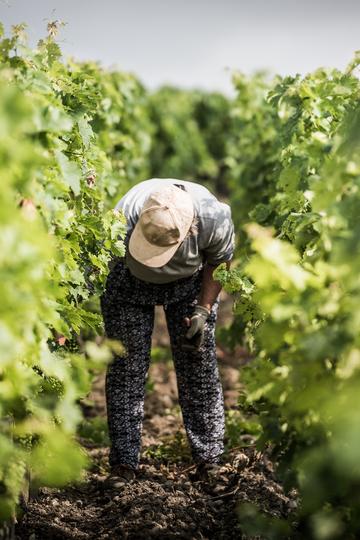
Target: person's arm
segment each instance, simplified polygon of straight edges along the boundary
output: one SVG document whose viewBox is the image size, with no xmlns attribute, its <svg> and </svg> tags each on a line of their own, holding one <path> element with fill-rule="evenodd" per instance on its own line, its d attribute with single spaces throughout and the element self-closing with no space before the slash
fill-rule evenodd
<svg viewBox="0 0 360 540">
<path fill-rule="evenodd" d="M 202 340 L 202 336 L 206 319 L 210 314 L 211 307 L 215 302 L 222 288 L 221 283 L 213 279 L 213 271 L 220 265 L 216 265 L 205 264 L 204 269 L 202 285 L 197 304 L 192 318 L 185 318 L 184 321 L 189 330 L 187 332 L 186 337 L 190 339 L 200 332 L 200 336 L 199 345 Z M 229 270 L 231 262 L 227 260 L 226 267 Z M 196 350 L 197 346 L 194 347 Z"/>
<path fill-rule="evenodd" d="M 190 344 L 189 348 L 198 349 L 202 342 L 205 330 L 206 322 L 211 313 L 211 309 L 217 298 L 221 290 L 221 284 L 213 278 L 213 272 L 221 263 L 225 262 L 227 269 L 229 269 L 234 250 L 235 239 L 234 236 L 234 228 L 231 216 L 231 211 L 228 205 L 221 203 L 218 207 L 218 213 L 215 214 L 216 218 L 207 222 L 203 230 L 206 234 L 203 252 L 205 262 L 204 267 L 201 290 L 191 318 L 186 318 L 185 323 L 188 328 L 185 336 L 188 340 L 192 340 L 194 345 Z"/>
</svg>

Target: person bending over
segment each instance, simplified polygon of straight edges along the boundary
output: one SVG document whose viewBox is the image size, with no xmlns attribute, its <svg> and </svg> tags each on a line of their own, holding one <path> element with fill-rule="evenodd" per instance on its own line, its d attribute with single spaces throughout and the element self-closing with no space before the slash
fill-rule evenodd
<svg viewBox="0 0 360 540">
<path fill-rule="evenodd" d="M 109 434 L 111 443 L 109 461 L 111 469 L 110 479 L 126 481 L 135 478 L 139 463 L 144 405 L 145 383 L 150 361 L 155 305 L 162 305 L 165 313 L 177 381 L 179 400 L 186 432 L 198 474 L 203 475 L 218 463 L 224 448 L 224 402 L 216 355 L 215 328 L 221 285 L 213 279 L 213 270 L 224 261 L 229 266 L 234 252 L 234 228 L 229 205 L 221 202 L 205 187 L 194 182 L 172 179 L 150 179 L 139 183 L 130 189 L 116 205 L 116 210 L 122 210 L 127 220 L 127 231 L 125 239 L 126 252 L 124 258 L 114 257 L 101 300 L 101 307 L 107 338 L 121 341 L 125 348 L 124 355 L 115 355 L 106 373 L 106 396 Z"/>
</svg>

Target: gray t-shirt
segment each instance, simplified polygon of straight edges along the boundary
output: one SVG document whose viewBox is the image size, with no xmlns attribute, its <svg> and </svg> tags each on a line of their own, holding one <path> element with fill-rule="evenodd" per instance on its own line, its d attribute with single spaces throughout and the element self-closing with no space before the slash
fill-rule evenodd
<svg viewBox="0 0 360 540">
<path fill-rule="evenodd" d="M 159 268 L 151 268 L 139 262 L 132 257 L 128 249 L 126 249 L 126 264 L 133 275 L 141 280 L 154 283 L 168 283 L 175 280 L 191 276 L 195 272 L 206 262 L 215 266 L 232 258 L 234 249 L 234 228 L 229 205 L 221 202 L 205 187 L 194 182 L 175 179 L 159 179 L 155 178 L 140 182 L 130 189 L 120 200 L 116 206 L 116 210 L 122 210 L 127 220 L 126 247 L 132 231 L 137 221 L 145 201 L 152 192 L 160 189 L 164 186 L 175 184 L 184 186 L 185 190 L 192 196 L 197 222 L 197 232 L 185 238 L 185 239 L 168 263 Z"/>
</svg>

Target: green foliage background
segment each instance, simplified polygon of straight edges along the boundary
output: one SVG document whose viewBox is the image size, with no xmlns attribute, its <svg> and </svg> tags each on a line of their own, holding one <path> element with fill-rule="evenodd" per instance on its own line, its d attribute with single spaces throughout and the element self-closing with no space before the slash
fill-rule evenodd
<svg viewBox="0 0 360 540">
<path fill-rule="evenodd" d="M 360 357 L 358 304 L 359 300 L 360 125 L 358 55 L 345 71 L 320 69 L 304 77 L 269 77 L 262 73 L 249 77 L 234 73 L 235 98 L 231 100 L 219 94 L 164 87 L 151 95 L 133 75 L 106 71 L 96 64 L 63 60 L 56 40 L 57 24 L 48 24 L 48 36 L 34 50 L 28 49 L 23 25 L 14 26 L 12 35 L 0 41 L 0 201 L 1 242 L 0 275 L 1 302 L 0 309 L 0 519 L 5 519 L 14 511 L 28 468 L 37 484 L 59 485 L 80 477 L 87 459 L 73 438 L 81 418 L 78 400 L 89 392 L 92 372 L 107 363 L 113 343 L 98 347 L 91 339 L 102 328 L 96 304 L 105 282 L 110 256 L 123 254 L 124 219 L 112 210 L 115 201 L 134 183 L 149 177 L 179 177 L 200 181 L 231 203 L 237 234 L 237 255 L 231 272 L 219 268 L 217 276 L 235 299 L 235 323 L 226 331 L 228 343 L 245 345 L 254 359 L 241 372 L 247 388 L 240 406 L 257 418 L 258 447 L 270 446 L 286 487 L 298 489 L 301 503 L 291 524 L 258 515 L 255 508 L 240 509 L 244 531 L 273 538 L 290 537 L 322 539 L 358 538 L 360 506 L 357 494 L 360 483 L 358 452 L 360 441 L 359 385 Z"/>
<path fill-rule="evenodd" d="M 229 274 L 220 269 L 217 274 L 227 289 L 237 295 L 235 304 L 236 320 L 230 333 L 234 342 L 239 341 L 239 326 L 243 333 L 242 341 L 252 353 L 254 360 L 241 372 L 248 392 L 242 406 L 257 414 L 263 432 L 257 444 L 262 448 L 270 445 L 286 487 L 299 490 L 301 504 L 296 516 L 297 524 L 290 538 L 314 538 L 318 539 L 357 538 L 360 528 L 358 491 L 360 483 L 360 470 L 357 457 L 360 442 L 358 305 L 360 293 L 358 275 L 359 240 L 360 122 L 359 96 L 360 86 L 356 71 L 360 60 L 358 55 L 344 72 L 320 69 L 304 77 L 287 77 L 267 82 L 235 76 L 238 92 L 235 109 L 239 141 L 230 145 L 233 172 L 231 197 L 233 210 L 240 228 L 237 265 Z M 254 532 L 254 513 L 247 532 L 287 538 L 290 530 L 281 522 L 259 518 L 259 529 Z"/>
<path fill-rule="evenodd" d="M 109 356 L 93 344 L 85 346 L 86 354 L 79 354 L 76 342 L 81 332 L 89 335 L 100 328 L 100 317 L 93 309 L 91 300 L 102 291 L 111 254 L 122 255 L 123 249 L 124 219 L 109 209 L 120 184 L 124 191 L 137 177 L 146 174 L 150 144 L 147 116 L 144 112 L 144 89 L 134 77 L 126 74 L 105 72 L 97 64 L 64 62 L 55 39 L 56 27 L 49 25 L 49 34 L 34 51 L 25 46 L 24 25 L 17 25 L 10 38 L 3 37 L 0 46 L 1 65 L 0 74 L 0 149 L 1 201 L 0 210 L 2 251 L 0 266 L 1 285 L 0 348 L 0 415 L 2 424 L 0 450 L 0 518 L 7 518 L 13 510 L 23 483 L 25 469 L 30 468 L 34 482 L 58 485 L 78 477 L 86 462 L 85 456 L 72 437 L 81 418 L 78 402 L 90 390 L 91 370 L 97 368 Z"/>
</svg>

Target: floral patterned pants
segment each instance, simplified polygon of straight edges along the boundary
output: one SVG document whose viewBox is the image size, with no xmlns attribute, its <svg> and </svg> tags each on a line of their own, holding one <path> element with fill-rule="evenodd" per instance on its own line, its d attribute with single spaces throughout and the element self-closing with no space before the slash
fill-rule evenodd
<svg viewBox="0 0 360 540">
<path fill-rule="evenodd" d="M 217 363 L 215 341 L 215 327 L 218 305 L 216 301 L 207 320 L 204 340 L 199 350 L 195 352 L 182 351 L 181 339 L 186 329 L 183 320 L 192 314 L 202 284 L 202 269 L 190 277 L 177 280 L 168 284 L 156 284 L 145 282 L 134 277 L 129 271 L 121 259 L 114 259 L 108 278 L 105 291 L 101 298 L 101 306 L 107 337 L 121 341 L 127 353 L 121 356 L 114 355 L 113 361 L 108 367 L 106 379 L 106 394 L 108 421 L 111 444 L 109 461 L 111 465 L 123 463 L 137 469 L 139 462 L 144 405 L 145 383 L 149 366 L 151 349 L 151 339 L 154 321 L 154 305 L 163 305 L 166 317 L 177 380 L 179 399 L 187 435 L 195 462 L 217 462 L 223 451 L 224 425 L 224 401 Z"/>
</svg>

